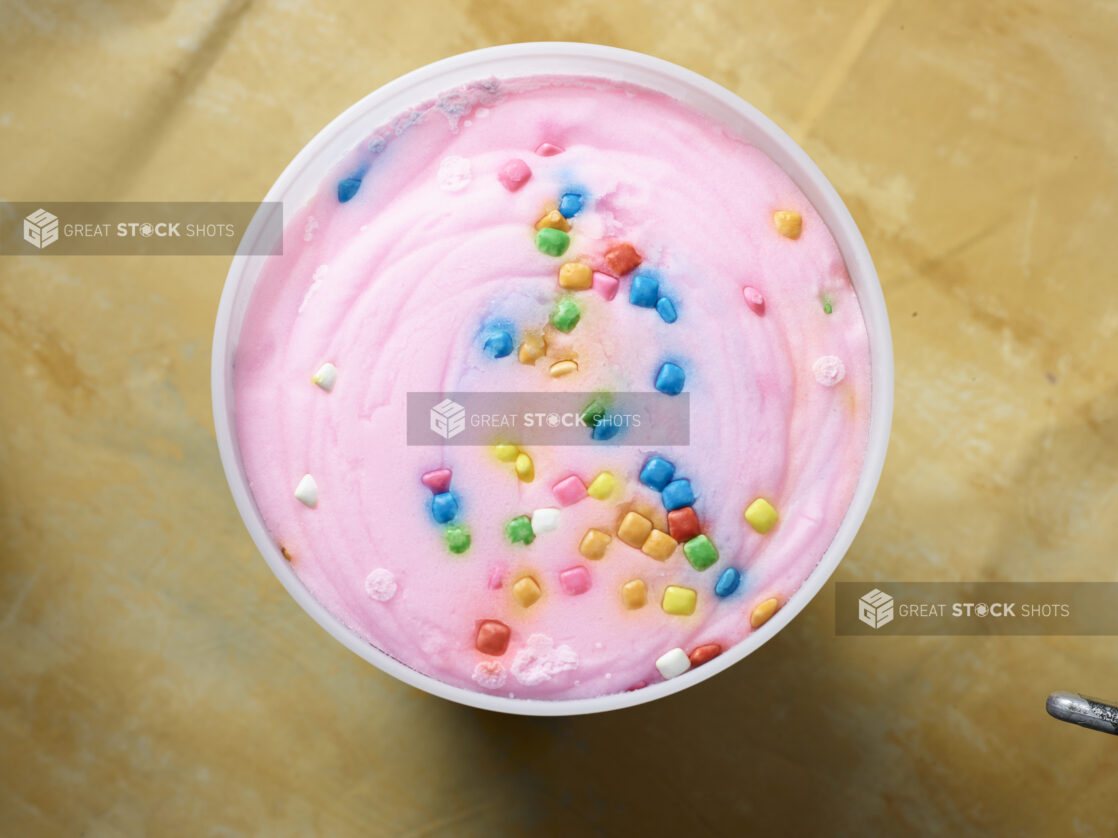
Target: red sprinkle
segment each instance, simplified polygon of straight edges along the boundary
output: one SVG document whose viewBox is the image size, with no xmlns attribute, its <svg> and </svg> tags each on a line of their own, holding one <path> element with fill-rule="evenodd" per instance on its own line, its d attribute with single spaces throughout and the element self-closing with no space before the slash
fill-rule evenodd
<svg viewBox="0 0 1118 838">
<path fill-rule="evenodd" d="M 708 662 L 721 654 L 722 648 L 720 644 L 706 644 L 695 648 L 689 655 L 689 659 L 693 668 Z"/>
<path fill-rule="evenodd" d="M 643 688 L 647 686 L 647 681 L 643 680 L 627 688 L 624 692 L 629 692 L 638 690 Z"/>
<path fill-rule="evenodd" d="M 452 474 L 451 470 L 447 468 L 441 468 L 424 473 L 421 477 L 421 482 L 435 494 L 441 494 L 449 491 Z"/>
<path fill-rule="evenodd" d="M 756 314 L 761 315 L 764 311 L 765 301 L 763 295 L 756 289 L 750 286 L 746 286 L 743 290 L 743 295 L 747 304 Z"/>
<path fill-rule="evenodd" d="M 505 653 L 509 644 L 510 630 L 506 624 L 495 620 L 483 620 L 478 623 L 475 645 L 478 651 L 488 655 L 499 656 Z"/>
<path fill-rule="evenodd" d="M 642 258 L 632 245 L 628 243 L 622 243 L 609 250 L 605 255 L 605 259 L 612 273 L 618 276 L 622 276 L 638 267 L 642 262 Z"/>
<path fill-rule="evenodd" d="M 699 521 L 693 507 L 688 506 L 668 512 L 667 518 L 669 535 L 679 543 L 683 543 L 695 537 L 701 533 Z"/>
</svg>

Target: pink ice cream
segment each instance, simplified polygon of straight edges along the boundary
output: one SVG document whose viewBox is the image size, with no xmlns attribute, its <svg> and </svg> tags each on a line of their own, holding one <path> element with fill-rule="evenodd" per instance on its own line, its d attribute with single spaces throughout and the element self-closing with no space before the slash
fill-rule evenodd
<svg viewBox="0 0 1118 838">
<path fill-rule="evenodd" d="M 239 445 L 255 502 L 298 577 L 324 606 L 364 640 L 421 673 L 463 688 L 519 698 L 563 699 L 617 692 L 676 675 L 669 652 L 716 645 L 726 651 L 753 631 L 750 614 L 765 600 L 787 601 L 817 565 L 847 511 L 865 456 L 871 404 L 867 327 L 835 241 L 813 207 L 783 171 L 761 152 L 675 100 L 642 88 L 576 77 L 537 77 L 473 84 L 400 116 L 350 155 L 285 229 L 283 256 L 271 257 L 254 292 L 237 348 L 234 389 Z M 419 391 L 650 391 L 665 359 L 680 364 L 690 400 L 690 445 L 634 447 L 620 440 L 573 447 L 523 446 L 535 474 L 528 483 L 489 446 L 406 445 L 406 394 Z M 668 531 L 664 499 L 638 477 L 652 455 L 670 461 L 694 489 L 693 510 L 719 556 L 712 566 L 696 570 L 680 545 L 661 561 L 619 539 L 618 522 L 632 510 Z M 595 289 L 570 291 L 582 317 L 567 336 L 546 325 L 559 295 L 558 269 L 573 260 L 593 268 Z M 583 208 L 570 218 L 570 247 L 560 258 L 536 247 L 536 221 L 572 190 L 583 197 Z M 485 351 L 486 324 L 505 323 L 516 348 L 530 332 L 544 331 L 548 354 L 531 364 Z M 674 322 L 629 301 L 635 274 L 652 271 L 678 313 Z M 604 471 L 617 483 L 608 498 L 558 501 L 552 486 L 572 473 L 587 483 Z M 509 543 L 506 522 L 550 507 L 560 510 L 553 530 L 543 514 L 532 544 Z M 629 242 L 643 258 L 635 272 L 612 271 L 606 253 Z M 777 524 L 762 534 L 743 515 L 760 497 L 777 510 Z M 696 592 L 691 615 L 665 611 L 667 586 Z M 612 536 L 601 559 L 584 557 L 578 546 L 592 527 Z M 431 503 L 446 485 L 458 508 L 449 523 L 435 523 Z M 627 608 L 621 588 L 633 579 L 645 582 L 647 604 Z M 795 239 L 777 229 L 773 213 L 798 212 L 803 229 Z M 523 577 L 532 577 L 542 596 L 525 607 L 513 592 Z M 729 567 L 741 573 L 737 589 L 723 597 L 714 588 Z M 462 554 L 448 549 L 446 528 L 470 535 Z M 560 359 L 575 359 L 578 371 L 552 378 L 548 367 Z M 327 362 L 337 369 L 334 381 L 311 379 Z"/>
</svg>

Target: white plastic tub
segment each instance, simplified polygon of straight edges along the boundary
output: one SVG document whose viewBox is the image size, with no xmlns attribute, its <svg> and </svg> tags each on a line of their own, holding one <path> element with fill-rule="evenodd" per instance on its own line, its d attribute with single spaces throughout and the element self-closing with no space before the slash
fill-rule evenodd
<svg viewBox="0 0 1118 838">
<path fill-rule="evenodd" d="M 827 223 L 843 255 L 868 328 L 872 369 L 872 398 L 868 450 L 853 499 L 831 545 L 804 584 L 763 627 L 710 662 L 679 677 L 632 691 L 593 698 L 552 701 L 507 698 L 455 687 L 414 671 L 357 637 L 325 609 L 303 586 L 268 532 L 253 499 L 241 461 L 234 421 L 233 363 L 244 314 L 266 256 L 237 255 L 231 265 L 218 310 L 212 358 L 212 391 L 217 441 L 228 482 L 245 525 L 270 568 L 302 608 L 339 642 L 382 670 L 415 687 L 459 703 L 497 711 L 529 715 L 561 715 L 591 713 L 637 705 L 683 690 L 737 663 L 775 635 L 807 605 L 838 566 L 865 517 L 881 473 L 889 437 L 893 400 L 893 355 L 887 311 L 877 276 L 862 236 L 838 194 L 805 152 L 764 115 L 728 90 L 682 67 L 643 54 L 597 45 L 569 43 L 525 43 L 488 48 L 448 58 L 406 74 L 365 97 L 331 122 L 304 147 L 278 178 L 265 200 L 284 203 L 284 218 L 290 218 L 311 197 L 332 166 L 369 135 L 398 114 L 449 89 L 474 80 L 544 74 L 591 75 L 633 83 L 661 91 L 714 118 L 770 156 L 793 179 Z M 259 234 L 253 227 L 245 239 Z"/>
</svg>

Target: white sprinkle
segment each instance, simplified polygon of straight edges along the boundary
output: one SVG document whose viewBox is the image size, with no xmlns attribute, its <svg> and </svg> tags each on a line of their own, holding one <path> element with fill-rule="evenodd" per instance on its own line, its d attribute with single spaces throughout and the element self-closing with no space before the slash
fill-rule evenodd
<svg viewBox="0 0 1118 838">
<path fill-rule="evenodd" d="M 470 160 L 454 155 L 442 159 L 438 172 L 437 179 L 440 187 L 445 191 L 455 192 L 463 190 L 469 185 L 472 176 Z"/>
<path fill-rule="evenodd" d="M 328 362 L 321 366 L 312 378 L 313 383 L 328 392 L 332 391 L 337 379 L 337 368 L 332 364 Z"/>
<path fill-rule="evenodd" d="M 471 677 L 480 686 L 486 689 L 499 689 L 505 685 L 507 678 L 505 667 L 498 661 L 482 661 L 477 664 Z"/>
<path fill-rule="evenodd" d="M 534 534 L 539 534 L 554 531 L 558 529 L 560 516 L 560 510 L 557 508 L 541 508 L 534 511 L 531 518 L 531 526 Z"/>
<path fill-rule="evenodd" d="M 318 500 L 318 491 L 316 482 L 310 474 L 305 474 L 299 482 L 295 490 L 295 497 L 306 506 L 312 508 L 316 507 Z"/>
<path fill-rule="evenodd" d="M 365 581 L 365 588 L 368 595 L 374 600 L 381 602 L 387 602 L 396 594 L 398 586 L 394 574 L 384 568 L 377 568 L 368 574 Z"/>
<path fill-rule="evenodd" d="M 602 643 L 600 642 L 595 642 L 595 649 L 601 649 L 602 647 Z"/>
<path fill-rule="evenodd" d="M 319 226 L 316 218 L 313 215 L 308 217 L 304 229 L 304 241 L 308 242 L 312 241 L 315 231 Z"/>
<path fill-rule="evenodd" d="M 689 658 L 683 649 L 677 647 L 664 654 L 656 661 L 655 665 L 665 679 L 671 679 L 677 677 L 687 671 L 691 666 Z"/>
<path fill-rule="evenodd" d="M 845 367 L 843 361 L 836 356 L 828 355 L 817 359 L 811 368 L 817 381 L 824 386 L 833 387 L 842 381 L 845 376 Z"/>
<path fill-rule="evenodd" d="M 612 678 L 612 674 L 610 673 L 606 673 L 604 676 L 605 680 L 606 678 L 607 680 Z"/>
</svg>

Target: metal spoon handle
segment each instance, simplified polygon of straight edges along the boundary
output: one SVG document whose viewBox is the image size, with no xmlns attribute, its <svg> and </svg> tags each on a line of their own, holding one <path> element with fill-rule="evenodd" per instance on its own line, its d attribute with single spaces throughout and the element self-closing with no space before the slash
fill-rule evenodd
<svg viewBox="0 0 1118 838">
<path fill-rule="evenodd" d="M 1088 697 L 1073 692 L 1057 691 L 1048 696 L 1046 704 L 1047 712 L 1056 719 L 1110 734 L 1118 735 L 1118 707 L 1102 700 Z"/>
</svg>

